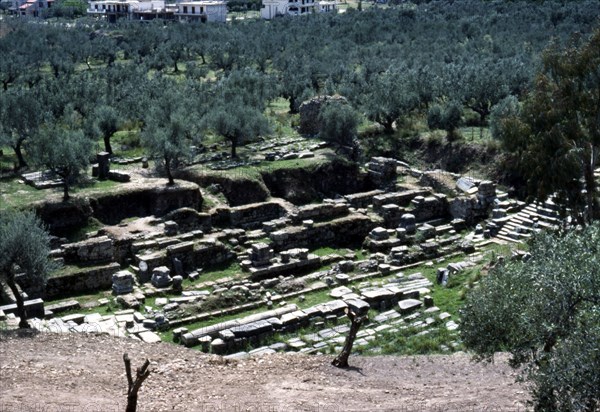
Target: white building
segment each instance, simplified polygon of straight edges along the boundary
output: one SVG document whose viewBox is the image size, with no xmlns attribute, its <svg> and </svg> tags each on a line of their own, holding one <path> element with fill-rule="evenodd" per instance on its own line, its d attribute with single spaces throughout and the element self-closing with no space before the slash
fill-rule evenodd
<svg viewBox="0 0 600 412">
<path fill-rule="evenodd" d="M 215 1 L 206 0 L 202 1 L 180 1 L 176 3 L 177 7 L 175 14 L 179 21 L 202 22 L 226 22 L 227 12 L 227 7 L 225 1 Z"/>
<path fill-rule="evenodd" d="M 164 0 L 147 0 L 143 1 L 133 0 L 103 0 L 93 1 L 89 1 L 88 14 L 95 15 L 106 16 L 108 21 L 113 22 L 120 18 L 125 18 L 129 20 L 150 20 L 156 18 L 166 18 L 166 8 Z"/>
<path fill-rule="evenodd" d="M 51 8 L 55 0 L 13 0 L 11 5 L 8 10 L 13 13 L 21 16 L 34 17 L 41 17 L 44 10 Z"/>
<path fill-rule="evenodd" d="M 105 16 L 109 22 L 113 22 L 120 18 L 125 18 L 129 20 L 151 20 L 155 18 L 160 18 L 170 20 L 177 19 L 181 21 L 216 22 L 225 22 L 227 11 L 225 0 L 212 0 L 178 1 L 174 4 L 165 4 L 165 0 L 90 0 L 88 8 L 88 14 L 92 15 Z"/>
<path fill-rule="evenodd" d="M 263 0 L 263 4 L 261 10 L 261 17 L 264 19 L 271 19 L 278 16 L 293 15 L 299 15 L 323 12 L 330 12 L 336 10 L 338 3 L 334 0 L 329 1 L 321 0 Z"/>
</svg>

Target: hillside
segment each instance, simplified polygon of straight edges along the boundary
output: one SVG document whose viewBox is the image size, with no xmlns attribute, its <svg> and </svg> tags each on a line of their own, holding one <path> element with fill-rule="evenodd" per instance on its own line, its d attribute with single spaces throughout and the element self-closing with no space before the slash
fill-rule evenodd
<svg viewBox="0 0 600 412">
<path fill-rule="evenodd" d="M 459 353 L 449 356 L 382 357 L 351 357 L 351 370 L 332 368 L 329 356 L 273 355 L 239 361 L 225 361 L 221 358 L 165 343 L 151 344 L 99 335 L 82 336 L 75 334 L 34 334 L 30 332 L 1 332 L 0 337 L 0 410 L 89 411 L 122 411 L 125 407 L 126 380 L 122 358 L 124 351 L 129 353 L 134 367 L 140 367 L 145 357 L 150 358 L 152 372 L 140 391 L 139 411 L 365 411 L 412 411 L 523 410 L 527 397 L 525 387 L 515 383 L 515 372 L 507 366 L 507 355 L 499 355 L 495 364 L 474 364 L 467 355 Z"/>
</svg>

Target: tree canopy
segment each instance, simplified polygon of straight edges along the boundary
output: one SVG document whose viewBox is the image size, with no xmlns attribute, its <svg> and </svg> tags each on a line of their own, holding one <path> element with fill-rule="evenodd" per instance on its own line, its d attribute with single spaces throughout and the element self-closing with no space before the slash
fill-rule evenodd
<svg viewBox="0 0 600 412">
<path fill-rule="evenodd" d="M 69 187 L 72 179 L 74 178 L 89 165 L 89 160 L 92 153 L 92 141 L 86 137 L 81 130 L 67 128 L 59 123 L 45 127 L 38 132 L 29 146 L 29 151 L 34 163 L 38 166 L 47 168 L 62 178 L 63 182 L 63 201 L 69 200 Z"/>
<path fill-rule="evenodd" d="M 23 19 L 4 19 L 0 47 L 0 142 L 14 150 L 21 169 L 30 161 L 26 143 L 48 122 L 65 117 L 67 106 L 82 119 L 76 128 L 83 129 L 89 138 L 104 140 L 105 149 L 112 150 L 110 134 L 118 127 L 148 135 L 149 114 L 165 112 L 159 105 L 163 91 L 177 96 L 174 100 L 190 101 L 177 117 L 193 124 L 186 134 L 186 143 L 202 137 L 200 125 L 231 142 L 234 155 L 238 145 L 268 132 L 265 126 L 280 114 L 268 107 L 285 98 L 292 128 L 297 122 L 294 116 L 303 101 L 314 96 L 339 94 L 345 97 L 360 117 L 379 123 L 389 134 L 386 140 L 402 139 L 406 134 L 394 134 L 394 125 L 420 125 L 432 107 L 450 138 L 457 138 L 456 127 L 470 115 L 473 125 L 488 126 L 492 110 L 509 95 L 522 102 L 543 60 L 541 52 L 553 36 L 559 44 L 576 31 L 585 39 L 597 24 L 600 6 L 596 0 L 567 1 L 485 1 L 455 0 L 401 4 L 385 8 L 370 8 L 358 13 L 323 13 L 295 19 L 254 20 L 234 21 L 229 24 L 173 24 L 157 19 L 143 24 L 122 20 L 114 24 L 88 19 L 39 24 Z M 547 78 L 565 77 L 570 69 L 547 65 Z M 150 79 L 169 77 L 168 90 Z M 577 143 L 572 152 L 584 153 L 587 149 Z M 564 100 L 566 107 L 584 103 Z M 593 115 L 578 111 L 591 120 Z"/>
<path fill-rule="evenodd" d="M 598 353 L 600 338 L 600 225 L 596 224 L 582 230 L 563 233 L 543 233 L 534 238 L 530 249 L 531 257 L 523 261 L 510 260 L 499 264 L 469 294 L 462 310 L 461 336 L 466 347 L 474 351 L 479 358 L 491 359 L 496 351 L 509 351 L 512 355 L 511 364 L 515 367 L 524 366 L 524 375 L 533 385 L 533 399 L 538 411 L 593 411 L 600 406 L 600 357 Z"/>
<path fill-rule="evenodd" d="M 17 275 L 22 274 L 33 282 L 45 284 L 48 274 L 56 266 L 47 258 L 50 251 L 50 236 L 43 227 L 41 222 L 33 212 L 5 210 L 0 215 L 0 281 L 6 284 L 10 289 L 15 297 L 17 305 L 17 311 L 20 318 L 19 328 L 29 328 L 24 302 L 16 283 Z"/>
<path fill-rule="evenodd" d="M 578 223 L 585 224 L 600 217 L 600 203 L 595 174 L 600 154 L 600 29 L 597 29 L 587 42 L 583 43 L 581 39 L 575 39 L 569 47 L 562 49 L 557 44 L 550 47 L 543 55 L 543 70 L 537 77 L 533 91 L 525 101 L 519 115 L 506 118 L 503 123 L 504 145 L 517 161 L 520 171 L 527 181 L 529 194 L 543 200 L 555 193 L 565 212 L 568 207 L 571 215 Z"/>
</svg>

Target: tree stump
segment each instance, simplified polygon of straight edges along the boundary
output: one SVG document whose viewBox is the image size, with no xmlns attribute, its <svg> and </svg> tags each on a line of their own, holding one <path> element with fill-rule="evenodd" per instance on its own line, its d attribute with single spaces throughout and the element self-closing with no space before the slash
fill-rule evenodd
<svg viewBox="0 0 600 412">
<path fill-rule="evenodd" d="M 360 316 L 356 313 L 350 309 L 346 309 L 346 313 L 351 321 L 351 325 L 350 330 L 346 338 L 343 349 L 337 357 L 332 361 L 332 365 L 341 368 L 349 368 L 348 359 L 351 353 L 354 342 L 359 329 L 362 324 L 366 318 L 366 315 Z"/>
</svg>

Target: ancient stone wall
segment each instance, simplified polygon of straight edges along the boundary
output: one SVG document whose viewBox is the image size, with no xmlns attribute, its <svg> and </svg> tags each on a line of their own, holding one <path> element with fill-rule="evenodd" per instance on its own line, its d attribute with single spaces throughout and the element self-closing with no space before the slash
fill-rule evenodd
<svg viewBox="0 0 600 412">
<path fill-rule="evenodd" d="M 249 176 L 245 176 L 243 171 L 238 171 L 234 170 L 221 175 L 214 172 L 204 173 L 200 170 L 196 170 L 191 168 L 177 172 L 177 177 L 192 182 L 196 183 L 203 187 L 207 187 L 211 185 L 216 185 L 227 200 L 230 206 L 236 206 L 267 201 L 269 197 L 269 192 L 264 183 L 258 179 Z"/>
<path fill-rule="evenodd" d="M 420 196 L 415 197 L 411 202 L 413 208 L 411 212 L 415 217 L 417 221 L 424 221 L 434 219 L 445 218 L 449 216 L 449 211 L 448 202 L 446 196 L 442 194 L 434 194 L 436 195 L 426 197 Z"/>
<path fill-rule="evenodd" d="M 333 218 L 347 215 L 349 211 L 348 205 L 344 203 L 322 203 L 318 204 L 312 204 L 299 207 L 296 213 L 292 214 L 290 217 L 293 223 L 296 224 L 302 223 L 302 221 L 308 219 L 316 221 L 329 220 Z"/>
<path fill-rule="evenodd" d="M 161 266 L 166 266 L 175 272 L 174 262 L 174 258 L 180 259 L 184 272 L 190 272 L 199 268 L 203 268 L 213 266 L 233 259 L 234 255 L 224 244 L 218 241 L 206 240 L 198 243 L 190 242 L 182 242 L 157 251 L 151 251 L 134 256 L 138 266 L 141 261 L 145 262 L 150 273 L 155 268 Z"/>
<path fill-rule="evenodd" d="M 358 242 L 360 243 L 369 232 L 380 223 L 372 221 L 368 216 L 360 214 L 353 214 L 327 222 L 317 223 L 310 227 L 304 226 L 294 226 L 273 232 L 269 235 L 272 241 L 273 248 L 278 251 L 299 247 L 318 247 L 323 245 L 340 246 L 348 246 Z"/>
<path fill-rule="evenodd" d="M 106 290 L 112 288 L 112 275 L 120 269 L 119 263 L 111 263 L 106 265 L 78 269 L 73 272 L 50 277 L 44 290 L 39 283 L 34 283 L 25 278 L 19 278 L 18 283 L 28 295 L 31 298 L 41 297 L 45 300 L 50 300 L 59 298 L 67 295 L 74 296 L 95 292 L 99 290 Z"/>
<path fill-rule="evenodd" d="M 184 207 L 188 207 L 198 210 L 202 205 L 202 197 L 198 186 L 194 183 L 178 181 L 176 185 L 166 186 L 162 179 L 149 179 L 148 183 L 144 185 L 124 187 L 118 190 L 90 198 L 90 203 L 93 209 L 95 217 L 107 224 L 115 224 L 126 218 L 134 216 L 141 217 L 153 215 L 160 217 L 171 211 Z"/>
<path fill-rule="evenodd" d="M 285 216 L 287 213 L 286 209 L 278 202 L 263 202 L 228 208 L 220 208 L 214 211 L 212 215 L 212 221 L 215 226 L 224 227 L 238 227 L 247 229 L 260 228 L 264 222 L 276 219 Z"/>
<path fill-rule="evenodd" d="M 64 257 L 65 263 L 91 263 L 108 262 L 114 260 L 114 245 L 112 240 L 106 236 L 101 236 L 82 241 L 63 245 L 64 251 Z"/>
<path fill-rule="evenodd" d="M 177 223 L 180 232 L 190 232 L 194 230 L 200 230 L 207 231 L 211 229 L 212 223 L 211 215 L 206 213 L 200 213 L 196 210 L 188 207 L 178 209 L 168 213 L 164 218 L 165 221 L 173 221 Z"/>
<path fill-rule="evenodd" d="M 86 225 L 89 218 L 93 215 L 93 211 L 88 200 L 73 199 L 67 202 L 44 202 L 33 205 L 36 213 L 47 227 L 50 232 L 54 234 L 61 234 Z"/>
<path fill-rule="evenodd" d="M 356 164 L 336 160 L 318 165 L 314 167 L 282 169 L 278 169 L 262 173 L 262 177 L 272 196 L 283 198 L 297 205 L 301 205 L 321 200 L 325 198 L 334 198 L 338 195 L 343 195 L 372 189 L 366 174 L 362 172 Z"/>
</svg>

